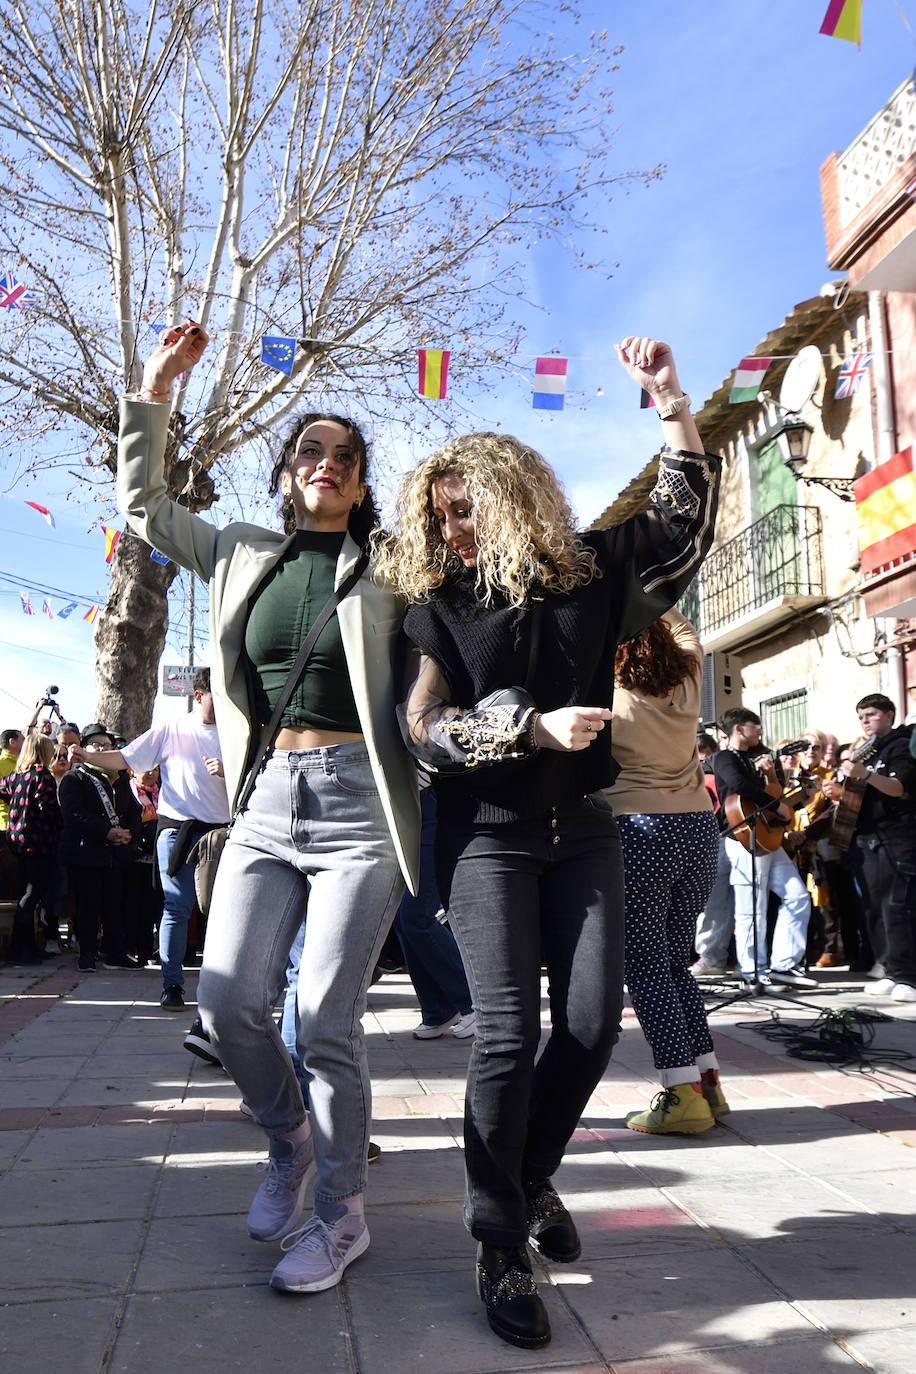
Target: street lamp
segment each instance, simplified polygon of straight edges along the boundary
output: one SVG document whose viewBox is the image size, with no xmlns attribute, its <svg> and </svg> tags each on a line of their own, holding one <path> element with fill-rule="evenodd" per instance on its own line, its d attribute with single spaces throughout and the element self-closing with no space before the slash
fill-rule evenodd
<svg viewBox="0 0 916 1374">
<path fill-rule="evenodd" d="M 804 475 L 813 427 L 794 412 L 784 412 L 777 424 L 766 436 L 768 440 L 777 442 L 785 465 L 791 472 L 797 482 L 820 485 L 845 502 L 855 500 L 851 485 L 854 479 Z"/>
</svg>

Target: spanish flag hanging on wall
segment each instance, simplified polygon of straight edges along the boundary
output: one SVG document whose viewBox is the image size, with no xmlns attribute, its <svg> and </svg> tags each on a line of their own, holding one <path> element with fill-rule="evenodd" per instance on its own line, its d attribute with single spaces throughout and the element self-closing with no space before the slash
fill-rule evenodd
<svg viewBox="0 0 916 1374">
<path fill-rule="evenodd" d="M 861 566 L 863 573 L 871 573 L 916 550 L 916 474 L 913 467 L 912 445 L 857 479 L 853 484 L 855 498 Z"/>
<path fill-rule="evenodd" d="M 446 397 L 447 375 L 450 351 L 421 349 L 418 352 L 419 376 L 419 394 L 431 399 L 442 399 Z"/>
</svg>

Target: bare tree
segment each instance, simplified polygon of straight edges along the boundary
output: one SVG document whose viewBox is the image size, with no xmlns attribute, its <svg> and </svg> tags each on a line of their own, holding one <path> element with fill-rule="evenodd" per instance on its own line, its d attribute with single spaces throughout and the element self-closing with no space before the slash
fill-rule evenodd
<svg viewBox="0 0 916 1374">
<path fill-rule="evenodd" d="M 581 35 L 574 6 L 528 0 L 119 0 L 4 0 L 0 22 L 0 107 L 6 250 L 39 299 L 0 343 L 0 425 L 29 443 L 22 465 L 66 464 L 84 484 L 109 484 L 116 468 L 117 395 L 138 385 L 150 327 L 192 316 L 216 337 L 213 359 L 181 383 L 175 396 L 166 471 L 171 495 L 196 511 L 210 507 L 240 445 L 268 434 L 304 397 L 356 394 L 361 415 L 421 407 L 414 383 L 416 345 L 462 347 L 479 381 L 517 345 L 511 306 L 525 247 L 543 233 L 579 234 L 591 205 L 610 188 L 607 78 L 617 53 L 604 34 Z M 97 625 L 99 716 L 129 735 L 148 725 L 167 625 L 166 593 L 177 569 L 157 565 L 139 540 L 125 534 L 116 548 L 107 603 Z M 265 333 L 299 339 L 291 378 L 261 365 L 259 339 Z"/>
</svg>

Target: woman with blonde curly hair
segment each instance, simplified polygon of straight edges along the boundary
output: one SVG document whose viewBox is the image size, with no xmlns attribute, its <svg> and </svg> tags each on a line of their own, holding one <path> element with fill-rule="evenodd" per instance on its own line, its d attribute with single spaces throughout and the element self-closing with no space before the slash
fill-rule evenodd
<svg viewBox="0 0 916 1374">
<path fill-rule="evenodd" d="M 687 587 L 712 540 L 719 461 L 704 452 L 666 344 L 629 336 L 617 350 L 628 375 L 654 394 L 668 445 L 650 507 L 614 529 L 577 534 L 569 507 L 547 462 L 510 435 L 474 434 L 451 441 L 407 476 L 399 491 L 392 533 L 378 541 L 379 570 L 407 599 L 402 726 L 408 746 L 433 779 L 439 811 L 437 866 L 439 889 L 463 956 L 478 1022 L 465 1099 L 466 1223 L 479 1244 L 476 1281 L 492 1329 L 509 1343 L 533 1349 L 549 1342 L 550 1328 L 525 1249 L 528 1240 L 548 1259 L 571 1262 L 581 1250 L 574 1223 L 549 1181 L 617 1039 L 622 998 L 623 906 L 619 839 L 609 805 L 595 794 L 614 777 L 609 730 L 613 659 L 618 643 L 657 618 Z M 538 1063 L 541 960 L 548 969 L 552 1030 Z"/>
</svg>

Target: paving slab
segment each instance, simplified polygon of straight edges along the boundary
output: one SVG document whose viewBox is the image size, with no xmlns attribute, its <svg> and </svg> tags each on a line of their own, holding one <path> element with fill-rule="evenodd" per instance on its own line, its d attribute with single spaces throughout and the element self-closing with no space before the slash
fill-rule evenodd
<svg viewBox="0 0 916 1374">
<path fill-rule="evenodd" d="M 40 1299 L 9 1304 L 5 1299 L 0 1326 L 0 1361 L 6 1371 L 19 1371 L 23 1374 L 48 1374 L 65 1369 L 68 1374 L 97 1374 L 104 1366 L 105 1357 L 111 1340 L 112 1304 L 111 1300 L 83 1297 L 68 1300 L 50 1299 L 44 1293 Z"/>
<path fill-rule="evenodd" d="M 743 1341 L 809 1333 L 811 1325 L 766 1279 L 725 1248 L 708 1239 L 702 1251 L 682 1249 L 590 1262 L 584 1283 L 575 1273 L 556 1273 L 555 1280 L 604 1357 L 612 1363 L 650 1353 L 667 1354 L 734 1344 L 738 1330 Z M 729 1309 L 723 1309 L 720 1294 L 729 1293 Z"/>
<path fill-rule="evenodd" d="M 225 1074 L 188 1055 L 181 1042 L 194 1013 L 192 977 L 186 1015 L 170 1016 L 159 1010 L 156 972 L 79 976 L 65 955 L 58 970 L 25 977 L 0 969 L 0 1001 L 9 1019 L 0 1025 L 0 1358 L 3 1366 L 38 1374 L 160 1371 L 164 1360 L 206 1374 L 273 1366 L 309 1374 L 480 1374 L 534 1370 L 581 1374 L 826 1374 L 871 1367 L 882 1374 L 912 1374 L 916 1344 L 916 1102 L 903 1067 L 859 1075 L 799 1063 L 751 1029 L 770 1025 L 769 1008 L 744 1005 L 715 1013 L 732 1111 L 715 1130 L 694 1138 L 640 1136 L 625 1129 L 625 1113 L 659 1091 L 650 1053 L 628 1008 L 621 1040 L 555 1179 L 583 1237 L 583 1256 L 571 1267 L 534 1261 L 555 1334 L 547 1350 L 526 1352 L 504 1344 L 489 1331 L 474 1286 L 474 1243 L 462 1225 L 461 1101 L 470 1042 L 413 1040 L 419 1013 L 405 975 L 388 976 L 372 989 L 366 1024 L 375 1106 L 371 1133 L 384 1152 L 370 1172 L 366 1207 L 373 1244 L 334 1291 L 308 1296 L 276 1295 L 267 1284 L 281 1249 L 249 1239 L 244 1220 L 266 1151 L 263 1133 L 238 1111 L 238 1091 Z M 916 1013 L 879 1024 L 886 1046 L 916 1053 Z M 854 1006 L 861 993 L 841 972 L 830 984 L 834 1007 Z M 811 1016 L 829 1000 L 819 995 L 796 1013 Z"/>
<path fill-rule="evenodd" d="M 0 1178 L 0 1216 L 5 1227 L 42 1225 L 53 1227 L 69 1223 L 139 1219 L 147 1214 L 160 1175 L 159 1166 L 132 1161 L 128 1164 L 109 1165 L 103 1170 L 78 1166 L 62 1161 L 41 1171 L 13 1171 Z"/>
<path fill-rule="evenodd" d="M 144 1224 L 136 1219 L 115 1221 L 0 1227 L 0 1271 L 3 1275 L 4 1302 L 32 1304 L 39 1293 L 44 1301 L 76 1298 L 117 1297 L 124 1288 Z"/>
<path fill-rule="evenodd" d="M 843 1198 L 814 1178 L 799 1175 L 780 1179 L 779 1187 L 766 1196 L 765 1205 L 748 1189 L 746 1181 L 727 1178 L 704 1184 L 678 1183 L 665 1191 L 703 1223 L 730 1240 L 742 1240 L 750 1236 L 760 1240 L 790 1232 L 808 1239 L 830 1238 L 840 1223 L 846 1232 L 853 1230 L 861 1232 L 860 1243 L 864 1244 L 886 1230 L 886 1222 L 867 1206 Z"/>
<path fill-rule="evenodd" d="M 401 1374 L 427 1369 L 438 1374 L 487 1374 L 491 1371 L 571 1370 L 594 1367 L 595 1350 L 557 1291 L 539 1272 L 539 1291 L 547 1308 L 553 1340 L 545 1351 L 523 1351 L 496 1339 L 480 1316 L 480 1302 L 475 1291 L 473 1251 L 461 1267 L 437 1267 L 410 1273 L 408 1281 L 396 1283 L 389 1277 L 360 1274 L 355 1267 L 347 1283 L 347 1294 L 357 1335 L 355 1352 L 361 1374 Z"/>
<path fill-rule="evenodd" d="M 850 1338 L 867 1330 L 916 1325 L 916 1286 L 914 1264 L 916 1238 L 888 1227 L 880 1236 L 864 1237 L 839 1220 L 830 1239 L 809 1239 L 799 1236 L 760 1241 L 748 1237 L 741 1245 L 741 1252 L 770 1280 L 832 1330 Z"/>
<path fill-rule="evenodd" d="M 221 1374 L 225 1371 L 283 1370 L 288 1374 L 314 1370 L 315 1374 L 352 1374 L 351 1341 L 340 1290 L 300 1297 L 284 1297 L 269 1289 L 266 1282 L 239 1290 L 223 1288 L 134 1295 L 129 1298 L 108 1369 L 109 1374 L 162 1374 L 163 1367 L 195 1374 Z"/>
</svg>

